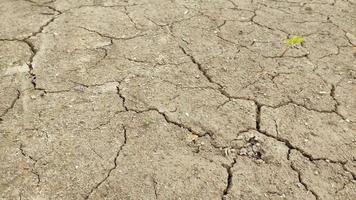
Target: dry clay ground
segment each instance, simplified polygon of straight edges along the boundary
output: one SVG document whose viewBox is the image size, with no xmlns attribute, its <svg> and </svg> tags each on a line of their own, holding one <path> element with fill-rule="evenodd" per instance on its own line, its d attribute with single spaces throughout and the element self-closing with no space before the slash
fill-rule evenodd
<svg viewBox="0 0 356 200">
<path fill-rule="evenodd" d="M 0 0 L 0 192 L 1 199 L 204 199 L 289 199 L 352 200 L 356 198 L 356 0 L 129 0 Z M 293 47 L 287 47 L 284 40 L 296 35 L 305 38 L 304 42 Z"/>
</svg>

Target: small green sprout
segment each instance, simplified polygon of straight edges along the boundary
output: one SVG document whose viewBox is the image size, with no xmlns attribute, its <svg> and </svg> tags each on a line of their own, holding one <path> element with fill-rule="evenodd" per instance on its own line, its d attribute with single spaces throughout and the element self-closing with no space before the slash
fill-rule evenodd
<svg viewBox="0 0 356 200">
<path fill-rule="evenodd" d="M 150 118 L 145 118 L 144 121 L 144 125 L 148 126 L 149 125 L 153 123 L 153 120 Z"/>
<path fill-rule="evenodd" d="M 286 44 L 289 46 L 296 46 L 294 45 L 299 44 L 303 42 L 304 42 L 304 38 L 300 36 L 294 36 L 286 40 Z"/>
</svg>

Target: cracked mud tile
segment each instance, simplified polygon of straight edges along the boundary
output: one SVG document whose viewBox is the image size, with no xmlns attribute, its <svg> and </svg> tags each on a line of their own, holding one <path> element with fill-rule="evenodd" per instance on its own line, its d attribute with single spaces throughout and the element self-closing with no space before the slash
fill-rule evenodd
<svg viewBox="0 0 356 200">
<path fill-rule="evenodd" d="M 169 124 L 165 121 L 164 117 L 155 111 L 151 111 L 138 114 L 131 112 L 121 114 L 117 116 L 127 129 L 127 141 L 120 154 L 117 160 L 117 168 L 113 170 L 110 176 L 95 190 L 90 194 L 89 199 L 129 199 L 127 198 L 136 199 L 170 199 L 201 199 L 205 198 L 212 199 L 219 199 L 226 183 L 227 172 L 219 163 L 211 162 L 199 157 L 192 152 L 192 148 L 187 146 L 187 137 L 190 133 L 183 129 L 173 124 Z"/>
<path fill-rule="evenodd" d="M 38 51 L 34 58 L 33 67 L 33 72 L 36 76 L 36 83 L 39 88 L 53 91 L 70 89 L 74 84 L 70 82 L 75 81 L 89 85 L 98 83 L 93 75 L 88 73 L 89 68 L 97 65 L 100 61 L 104 59 L 107 54 L 107 49 L 112 44 L 112 40 L 125 40 L 137 36 L 138 32 L 130 20 L 125 14 L 123 9 L 103 8 L 85 8 L 75 9 L 70 12 L 61 15 L 58 19 L 45 29 L 43 33 L 32 40 Z M 101 23 L 91 23 L 94 21 L 96 22 L 99 17 Z M 122 20 L 112 21 L 117 18 Z M 116 80 L 106 80 L 105 82 L 110 81 Z"/>
<path fill-rule="evenodd" d="M 166 31 L 158 30 L 153 33 L 141 37 L 135 38 L 131 40 L 121 41 L 115 41 L 109 53 L 108 58 L 122 57 L 132 62 L 136 62 L 137 65 L 146 63 L 151 65 L 151 67 L 158 65 L 163 65 L 167 64 L 176 65 L 183 63 L 189 62 L 190 60 L 181 50 L 179 47 L 179 43 L 169 34 Z"/>
<path fill-rule="evenodd" d="M 315 12 L 309 12 L 302 8 L 302 5 L 291 5 L 290 3 L 286 3 L 284 6 L 283 3 L 278 3 L 278 7 L 274 8 L 270 3 L 266 2 L 265 6 L 261 6 L 260 8 L 255 11 L 256 15 L 253 19 L 254 22 L 266 27 L 276 30 L 280 30 L 287 33 L 294 35 L 303 35 L 312 33 L 316 32 L 320 24 L 327 21 L 327 17 L 322 14 Z"/>
<path fill-rule="evenodd" d="M 294 150 L 292 150 L 290 157 L 293 167 L 297 169 L 300 172 L 302 181 L 307 185 L 309 189 L 315 192 L 319 199 L 332 200 L 332 199 L 347 200 L 356 199 L 356 183 L 352 176 L 349 172 L 346 172 L 341 164 L 332 163 L 322 160 L 312 162 L 304 157 L 298 152 Z"/>
<path fill-rule="evenodd" d="M 298 175 L 290 166 L 290 162 L 287 158 L 289 149 L 285 144 L 274 139 L 267 137 L 256 131 L 251 131 L 240 134 L 238 138 L 234 140 L 232 146 L 236 151 L 236 162 L 231 170 L 232 176 L 231 186 L 224 199 L 280 199 L 316 199 L 313 195 L 303 184 L 299 182 Z"/>
<path fill-rule="evenodd" d="M 21 91 L 31 87 L 29 73 L 28 75 L 29 69 L 27 62 L 31 55 L 30 50 L 26 44 L 20 41 L 0 41 L 0 79 L 1 77 L 0 86 L 0 94 L 1 98 L 0 105 L 0 118 L 2 117 L 12 108 L 19 98 Z"/>
<path fill-rule="evenodd" d="M 355 64 L 354 64 L 356 60 L 355 53 L 356 55 L 356 49 L 351 47 L 340 47 L 339 52 L 339 53 L 335 55 L 331 55 L 318 60 L 319 61 L 315 62 L 316 67 L 315 72 L 321 76 L 325 80 L 332 84 L 337 85 L 342 79 L 350 77 L 355 77 L 356 69 Z"/>
<path fill-rule="evenodd" d="M 100 82 L 96 79 L 92 75 L 88 73 L 90 67 L 94 66 L 97 62 L 101 60 L 104 55 L 104 51 L 94 50 L 75 50 L 72 52 L 60 54 L 47 51 L 40 53 L 35 57 L 35 61 L 33 62 L 34 70 L 32 71 L 36 76 L 36 88 L 43 89 L 47 91 L 59 91 L 68 90 L 79 85 L 89 85 L 102 84 L 106 82 L 115 81 L 117 80 L 113 79 L 106 79 L 105 82 Z"/>
<path fill-rule="evenodd" d="M 40 30 L 41 26 L 45 24 L 51 20 L 56 13 L 52 10 L 46 7 L 39 7 L 29 2 L 21 0 L 5 0 L 0 2 L 1 11 L 0 14 L 1 21 L 0 24 L 0 39 L 23 39 L 30 36 L 34 33 Z M 47 13 L 49 14 L 42 14 Z"/>
<path fill-rule="evenodd" d="M 304 41 L 302 46 L 306 48 L 309 53 L 308 56 L 314 62 L 318 60 L 332 55 L 339 55 L 342 47 L 347 47 L 351 45 L 348 40 L 348 39 L 345 35 L 344 31 L 339 29 L 335 25 L 328 23 L 324 23 L 326 24 L 322 24 L 316 32 L 312 34 L 304 36 L 305 41 Z"/>
<path fill-rule="evenodd" d="M 174 38 L 162 30 L 157 31 L 157 32 L 147 35 L 129 40 L 115 40 L 108 51 L 106 57 L 94 66 L 90 67 L 86 72 L 92 76 L 86 82 L 93 83 L 93 81 L 102 82 L 109 80 L 119 80 L 121 81 L 126 78 L 129 79 L 136 76 L 153 76 L 159 78 L 162 69 L 171 75 L 175 75 L 169 70 L 185 73 L 182 69 L 180 69 L 179 65 L 190 62 L 190 59 L 184 54 L 183 54 Z M 176 74 L 172 79 L 177 78 Z"/>
<path fill-rule="evenodd" d="M 322 5 L 312 5 L 308 6 L 311 7 L 313 11 L 314 12 L 318 12 L 323 14 L 323 15 L 328 17 L 329 21 L 336 25 L 341 29 L 346 32 L 351 32 L 349 33 L 355 34 L 356 32 L 356 24 L 355 15 L 356 5 L 354 2 L 353 4 L 348 1 L 336 1 L 331 5 L 324 4 Z"/>
<path fill-rule="evenodd" d="M 328 23 L 332 23 L 339 27 L 340 30 L 352 33 L 355 33 L 355 19 L 354 21 L 356 5 L 355 4 L 351 4 L 346 1 L 334 1 L 330 2 L 324 1 L 319 2 L 315 1 L 287 2 L 283 3 L 281 2 L 270 1 L 265 3 L 263 8 L 256 11 L 256 15 L 255 21 L 269 27 L 281 29 L 290 34 L 299 35 L 306 35 L 314 33 L 318 33 L 319 29 Z"/>
<path fill-rule="evenodd" d="M 261 112 L 261 131 L 265 132 L 266 134 L 281 140 L 286 141 L 312 159 L 328 159 L 337 162 L 345 162 L 352 159 L 356 153 L 356 144 L 351 142 L 355 139 L 356 125 L 343 120 L 340 116 L 335 113 L 328 113 L 309 110 L 303 107 L 292 104 L 289 104 L 275 109 L 267 107 L 262 107 Z"/>
<path fill-rule="evenodd" d="M 166 114 L 169 119 L 190 128 L 195 134 L 202 135 L 207 133 L 213 135 L 217 143 L 223 144 L 235 137 L 239 131 L 255 127 L 255 105 L 253 101 L 241 100 L 230 100 L 218 92 L 200 73 L 192 64 L 179 65 L 178 70 L 172 70 L 167 67 L 160 67 L 162 70 L 151 76 L 147 74 L 144 76 L 131 78 L 123 81 L 120 87 L 122 96 L 125 96 L 127 108 L 135 110 L 144 110 L 153 108 Z M 195 78 L 199 75 L 199 79 Z"/>
<path fill-rule="evenodd" d="M 212 2 L 206 2 L 208 5 L 206 7 L 202 7 L 202 13 L 209 15 L 211 17 L 216 20 L 238 21 L 247 21 L 251 19 L 254 15 L 253 9 L 246 7 L 243 6 L 244 1 L 240 1 L 235 3 L 234 2 L 229 0 L 225 0 L 225 2 L 230 2 L 230 6 L 224 6 L 229 3 L 222 3 L 218 5 L 213 6 L 209 4 Z M 251 8 L 252 7 L 254 5 L 250 4 Z M 219 2 L 215 2 L 213 3 L 217 3 Z M 242 4 L 240 5 L 237 4 Z"/>
<path fill-rule="evenodd" d="M 100 7 L 81 7 L 83 8 L 74 9 L 68 12 L 68 16 L 67 20 L 70 19 L 70 24 L 74 26 L 83 27 L 93 32 L 100 33 L 100 35 L 115 39 L 121 39 L 125 40 L 142 34 L 140 30 L 136 29 L 135 24 L 131 20 L 126 14 L 124 8 Z M 100 21 L 97 20 L 100 19 Z"/>
<path fill-rule="evenodd" d="M 191 18 L 185 21 L 179 22 L 172 25 L 172 31 L 174 36 L 179 40 L 182 45 L 179 45 L 189 54 L 194 57 L 197 62 L 202 63 L 208 62 L 215 57 L 224 54 L 231 56 L 235 55 L 239 52 L 238 45 L 226 40 L 222 39 L 218 34 L 223 22 L 218 22 L 206 16 L 202 15 L 198 15 Z"/>
<path fill-rule="evenodd" d="M 21 145 L 21 150 L 26 156 L 35 162 L 31 169 L 40 179 L 35 187 L 23 192 L 23 197 L 27 196 L 31 199 L 38 198 L 54 198 L 75 199 L 82 198 L 99 182 L 104 178 L 112 167 L 117 150 L 124 140 L 122 125 L 112 119 L 117 113 L 123 111 L 122 102 L 116 93 L 117 83 L 85 88 L 76 88 L 71 91 L 64 91 L 56 93 L 44 93 L 40 91 L 25 91 L 14 108 L 4 119 L 7 123 L 1 124 L 0 130 L 17 145 Z M 13 187 L 20 187 L 20 183 L 7 182 L 12 175 L 4 173 L 7 177 L 2 185 L 6 191 Z M 11 165 L 10 167 L 19 170 L 21 166 Z M 6 145 L 6 140 L 1 140 L 0 146 Z M 12 152 L 4 152 L 6 156 Z"/>
</svg>

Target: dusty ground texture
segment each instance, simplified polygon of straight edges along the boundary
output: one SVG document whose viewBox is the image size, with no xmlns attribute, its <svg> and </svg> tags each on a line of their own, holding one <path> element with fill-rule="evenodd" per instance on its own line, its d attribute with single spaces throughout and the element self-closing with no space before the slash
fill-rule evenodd
<svg viewBox="0 0 356 200">
<path fill-rule="evenodd" d="M 284 199 L 356 200 L 356 0 L 350 0 L 129 0 L 0 0 L 0 199 L 7 199 L 213 199 Z M 289 48 L 284 41 L 295 35 L 304 37 L 305 42 Z"/>
</svg>

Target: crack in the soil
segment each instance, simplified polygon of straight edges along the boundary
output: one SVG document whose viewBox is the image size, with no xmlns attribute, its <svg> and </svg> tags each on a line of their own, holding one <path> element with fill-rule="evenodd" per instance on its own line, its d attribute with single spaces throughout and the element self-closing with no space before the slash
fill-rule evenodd
<svg viewBox="0 0 356 200">
<path fill-rule="evenodd" d="M 29 40 L 30 37 L 23 39 L 0 39 L 0 41 L 15 41 L 25 43 L 28 47 L 31 53 L 31 55 L 29 58 L 26 63 L 29 69 L 28 74 L 30 75 L 31 79 L 31 83 L 33 87 L 34 90 L 44 91 L 46 94 L 46 90 L 41 88 L 37 88 L 36 81 L 36 73 L 35 75 L 33 71 L 34 69 L 33 62 L 36 55 L 37 55 L 38 51 L 35 47 L 33 43 Z"/>
<path fill-rule="evenodd" d="M 157 186 L 158 184 L 156 179 L 152 176 L 153 187 L 154 189 L 155 199 L 158 200 L 158 193 Z"/>
<path fill-rule="evenodd" d="M 278 29 L 272 28 L 266 25 L 260 23 L 255 20 L 255 19 L 257 16 L 257 11 L 260 9 L 256 9 L 253 11 L 254 15 L 250 18 L 250 22 L 260 27 L 265 28 L 272 31 L 278 31 L 282 32 L 287 35 L 289 35 L 289 33 L 281 29 Z"/>
<path fill-rule="evenodd" d="M 45 2 L 41 4 L 36 2 L 32 0 L 22 0 L 28 2 L 36 6 L 41 7 L 45 7 L 53 11 L 59 13 L 57 14 L 62 14 L 62 12 L 51 6 L 45 4 L 48 4 L 53 3 L 57 0 L 53 0 L 46 2 Z"/>
<path fill-rule="evenodd" d="M 121 152 L 124 147 L 127 143 L 127 130 L 125 126 L 123 126 L 123 132 L 124 140 L 122 144 L 120 146 L 118 150 L 114 159 L 114 166 L 111 168 L 109 170 L 107 174 L 101 181 L 96 184 L 84 198 L 85 199 L 89 199 L 90 197 L 93 193 L 96 190 L 109 178 L 113 170 L 114 170 L 118 167 L 118 163 L 117 162 Z"/>
<path fill-rule="evenodd" d="M 352 122 L 353 124 L 353 121 L 352 121 L 343 115 L 339 112 L 339 106 L 341 105 L 337 98 L 335 93 L 336 89 L 336 86 L 338 85 L 332 84 L 331 83 L 331 87 L 330 94 L 331 98 L 335 101 L 335 103 L 334 107 L 332 111 L 333 112 L 343 119 L 343 120 L 347 122 Z"/>
<path fill-rule="evenodd" d="M 22 156 L 30 160 L 31 160 L 32 167 L 31 169 L 31 173 L 35 175 L 37 179 L 37 184 L 36 182 L 37 187 L 39 186 L 41 182 L 41 178 L 39 173 L 34 169 L 36 164 L 38 161 L 38 160 L 34 158 L 30 155 L 27 154 L 23 148 L 23 144 L 20 144 L 20 145 L 19 149 Z"/>
<path fill-rule="evenodd" d="M 331 87 L 330 95 L 336 103 L 334 109 L 337 113 L 338 110 L 338 106 L 340 106 L 340 104 L 337 99 L 335 93 L 336 88 L 334 84 L 331 85 L 332 89 Z"/>
<path fill-rule="evenodd" d="M 3 117 L 12 109 L 13 109 L 17 101 L 20 99 L 21 93 L 18 89 L 17 91 L 17 95 L 16 96 L 11 103 L 9 107 L 5 109 L 3 113 L 0 114 L 0 123 L 1 123 L 3 119 L 1 118 Z"/>
<path fill-rule="evenodd" d="M 143 29 L 140 27 L 139 26 L 130 15 L 130 13 L 127 7 L 129 6 L 124 6 L 124 12 L 125 10 L 124 14 L 128 17 L 130 22 L 134 25 L 135 29 L 142 31 Z"/>
<path fill-rule="evenodd" d="M 126 37 L 117 37 L 110 35 L 108 35 L 104 33 L 98 32 L 100 31 L 90 29 L 82 26 L 77 26 L 77 27 L 92 33 L 94 33 L 103 38 L 106 38 L 112 40 L 130 40 L 140 37 L 146 36 L 148 34 L 142 33 L 140 32 L 134 35 L 133 35 Z"/>
<path fill-rule="evenodd" d="M 351 174 L 351 175 L 353 179 L 353 181 L 356 181 L 356 174 L 348 169 L 347 168 L 346 166 L 347 162 L 343 164 L 342 163 L 338 163 L 343 165 L 342 166 L 344 170 L 345 171 Z"/>
<path fill-rule="evenodd" d="M 199 138 L 207 136 L 209 136 L 210 142 L 211 145 L 216 149 L 220 150 L 224 147 L 218 145 L 212 142 L 215 140 L 215 133 L 209 131 L 205 131 L 204 133 L 197 132 L 193 130 L 194 129 L 182 123 L 177 122 L 169 118 L 169 117 L 166 113 L 161 111 L 157 108 L 153 107 L 150 107 L 146 109 L 142 110 L 138 110 L 131 108 L 129 108 L 126 104 L 126 98 L 121 92 L 120 85 L 118 85 L 117 88 L 118 93 L 117 91 L 118 96 L 122 99 L 123 103 L 123 108 L 124 106 L 125 110 L 124 112 L 130 112 L 130 111 L 138 114 L 152 111 L 157 113 L 162 116 L 166 123 L 171 124 L 182 129 L 183 129 L 193 135 L 198 137 Z"/>
<path fill-rule="evenodd" d="M 63 14 L 62 12 L 58 10 L 51 6 L 43 5 L 40 4 L 31 0 L 22 0 L 28 2 L 29 2 L 34 5 L 40 7 L 44 7 L 49 9 L 55 12 L 54 16 L 45 23 L 42 25 L 41 25 L 37 31 L 31 33 L 29 36 L 25 37 L 22 39 L 20 40 L 27 40 L 31 38 L 36 36 L 44 31 L 44 29 L 57 19 L 57 18 Z"/>
<path fill-rule="evenodd" d="M 36 76 L 33 72 L 34 68 L 33 64 L 34 58 L 36 55 L 38 51 L 37 50 L 33 44 L 28 40 L 27 41 L 26 39 L 22 41 L 27 44 L 31 52 L 31 56 L 28 61 L 29 73 L 31 77 L 31 83 L 33 86 L 33 87 L 35 90 L 39 88 L 37 88 L 36 83 Z M 43 89 L 38 89 L 40 90 L 42 90 Z"/>
<path fill-rule="evenodd" d="M 320 198 L 319 196 L 314 190 L 310 189 L 310 187 L 303 181 L 302 177 L 302 173 L 291 163 L 290 164 L 290 168 L 298 174 L 298 182 L 304 186 L 305 190 L 312 193 L 312 195 L 317 199 L 315 200 L 319 200 Z"/>
<path fill-rule="evenodd" d="M 40 26 L 39 30 L 35 32 L 33 32 L 28 36 L 24 38 L 25 40 L 29 39 L 33 37 L 35 37 L 39 34 L 43 32 L 45 28 L 51 24 L 51 23 L 55 21 L 59 15 L 56 15 L 56 16 L 52 18 L 44 24 L 45 25 Z"/>
<path fill-rule="evenodd" d="M 209 82 L 215 85 L 218 85 L 220 89 L 221 87 L 222 89 L 222 85 L 213 81 L 211 77 L 208 75 L 207 70 L 206 70 L 202 67 L 201 63 L 198 62 L 193 55 L 188 53 L 182 46 L 179 46 L 179 47 L 184 54 L 189 57 L 192 62 L 193 63 L 197 66 L 199 70 Z"/>
<path fill-rule="evenodd" d="M 236 159 L 233 159 L 233 162 L 228 166 L 223 166 L 226 170 L 228 175 L 227 178 L 227 183 L 226 187 L 223 191 L 223 193 L 221 197 L 221 200 L 225 200 L 227 199 L 227 195 L 228 195 L 231 189 L 233 184 L 232 182 L 233 178 L 233 174 L 232 169 L 236 163 L 237 162 Z"/>
<path fill-rule="evenodd" d="M 124 107 L 125 111 L 129 111 L 130 110 L 126 105 L 126 99 L 124 95 L 123 97 L 123 94 L 121 92 L 120 85 L 119 85 L 115 88 L 117 88 L 117 93 L 121 99 L 122 101 L 122 106 Z"/>
<path fill-rule="evenodd" d="M 235 99 L 251 101 L 255 102 L 256 101 L 248 98 L 239 97 L 239 98 L 231 96 L 229 93 L 224 90 L 224 86 L 221 84 L 213 80 L 213 78 L 208 74 L 207 70 L 203 68 L 202 64 L 198 62 L 192 54 L 188 53 L 186 49 L 184 47 L 180 46 L 179 47 L 184 54 L 189 57 L 192 63 L 196 65 L 198 69 L 208 81 L 210 83 L 217 86 L 219 88 L 215 89 L 222 95 L 225 96 L 228 100 Z"/>
</svg>

